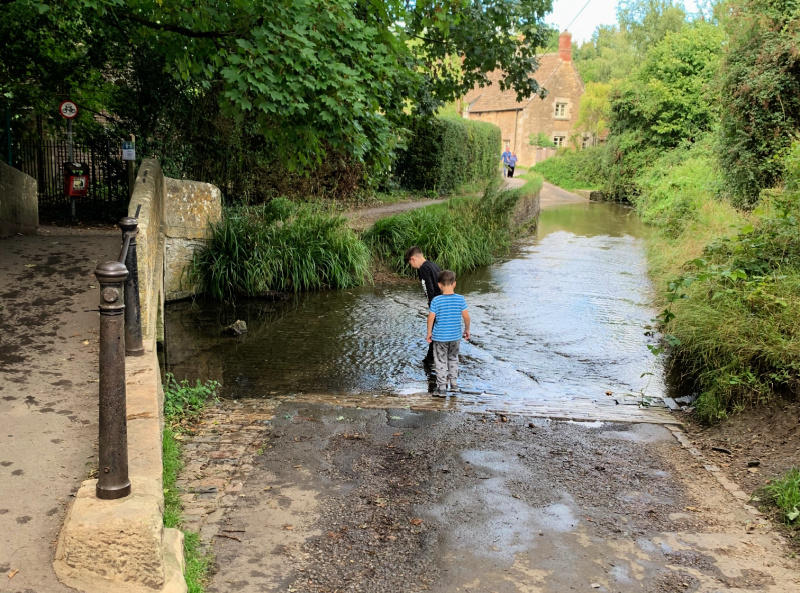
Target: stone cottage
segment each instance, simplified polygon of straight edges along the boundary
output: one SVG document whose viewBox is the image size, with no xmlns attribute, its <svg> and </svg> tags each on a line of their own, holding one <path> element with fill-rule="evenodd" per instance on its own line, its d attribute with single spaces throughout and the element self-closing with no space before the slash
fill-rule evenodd
<svg viewBox="0 0 800 593">
<path fill-rule="evenodd" d="M 541 55 L 539 67 L 535 74 L 536 81 L 549 92 L 544 100 L 537 95 L 519 102 L 513 89 L 502 91 L 499 86 L 499 81 L 502 77 L 502 71 L 496 70 L 488 75 L 492 84 L 482 87 L 476 87 L 462 99 L 463 114 L 465 118 L 490 122 L 499 126 L 502 132 L 503 148 L 508 147 L 517 154 L 519 166 L 531 166 L 553 154 L 555 150 L 540 149 L 530 144 L 530 138 L 543 133 L 558 146 L 567 146 L 574 133 L 573 126 L 577 119 L 580 100 L 586 87 L 572 61 L 571 33 L 565 32 L 559 37 L 559 52 Z"/>
</svg>

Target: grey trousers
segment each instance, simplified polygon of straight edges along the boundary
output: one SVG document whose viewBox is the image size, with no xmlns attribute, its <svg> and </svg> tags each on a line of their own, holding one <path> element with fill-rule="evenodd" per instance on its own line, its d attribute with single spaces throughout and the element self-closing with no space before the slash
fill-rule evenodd
<svg viewBox="0 0 800 593">
<path fill-rule="evenodd" d="M 457 383 L 458 373 L 458 362 L 460 347 L 460 340 L 448 342 L 433 342 L 434 361 L 435 365 L 437 383 L 437 387 L 447 388 L 448 381 L 452 385 Z"/>
</svg>

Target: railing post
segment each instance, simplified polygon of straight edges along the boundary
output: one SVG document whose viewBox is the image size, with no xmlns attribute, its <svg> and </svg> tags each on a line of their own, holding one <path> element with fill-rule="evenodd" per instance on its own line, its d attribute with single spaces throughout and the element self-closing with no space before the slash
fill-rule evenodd
<svg viewBox="0 0 800 593">
<path fill-rule="evenodd" d="M 107 500 L 123 498 L 132 492 L 128 472 L 125 351 L 123 334 L 124 314 L 123 290 L 128 271 L 121 262 L 112 261 L 99 264 L 95 271 L 101 289 L 100 306 L 99 406 L 99 464 L 96 491 L 97 498 Z"/>
<path fill-rule="evenodd" d="M 125 352 L 127 356 L 141 356 L 145 354 L 142 334 L 139 289 L 136 238 L 138 231 L 138 220 L 127 216 L 120 219 L 118 225 L 122 230 L 123 246 L 126 238 L 129 238 L 129 246 L 123 262 L 128 271 L 124 294 L 125 304 Z"/>
</svg>

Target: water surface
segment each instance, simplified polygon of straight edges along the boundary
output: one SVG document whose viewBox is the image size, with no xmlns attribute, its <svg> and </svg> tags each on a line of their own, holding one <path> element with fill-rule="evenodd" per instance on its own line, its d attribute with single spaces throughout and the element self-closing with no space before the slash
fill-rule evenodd
<svg viewBox="0 0 800 593">
<path fill-rule="evenodd" d="M 482 391 L 517 398 L 594 398 L 607 392 L 663 396 L 663 372 L 646 346 L 656 340 L 644 334 L 654 314 L 644 252 L 644 227 L 631 210 L 620 205 L 585 202 L 543 210 L 537 234 L 503 260 L 458 279 L 457 291 L 466 297 L 472 318 L 472 341 L 461 343 L 461 383 Z M 291 393 L 363 394 L 420 392 L 428 387 L 423 368 L 426 304 L 420 287 L 414 283 L 305 294 L 281 303 L 242 300 L 234 307 L 212 302 L 180 303 L 167 306 L 165 360 L 167 370 L 182 378 L 214 378 L 222 383 L 222 397 L 262 397 Z M 250 331 L 240 339 L 222 336 L 221 328 L 237 319 L 246 320 Z"/>
</svg>

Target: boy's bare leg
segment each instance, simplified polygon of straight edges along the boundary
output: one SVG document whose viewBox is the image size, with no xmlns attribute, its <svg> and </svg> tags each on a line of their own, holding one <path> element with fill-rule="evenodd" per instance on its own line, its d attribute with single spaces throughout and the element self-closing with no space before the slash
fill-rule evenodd
<svg viewBox="0 0 800 593">
<path fill-rule="evenodd" d="M 458 389 L 458 369 L 460 346 L 460 340 L 446 343 L 448 347 L 447 352 L 447 379 L 452 389 Z"/>
</svg>

